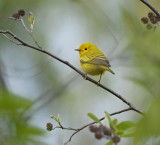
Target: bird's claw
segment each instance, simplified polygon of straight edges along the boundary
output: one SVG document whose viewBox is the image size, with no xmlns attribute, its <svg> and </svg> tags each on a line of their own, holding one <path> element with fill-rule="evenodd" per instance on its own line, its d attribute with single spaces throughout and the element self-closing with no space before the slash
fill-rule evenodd
<svg viewBox="0 0 160 145">
<path fill-rule="evenodd" d="M 100 84 L 100 79 L 97 83 L 97 86 L 101 85 Z"/>
<path fill-rule="evenodd" d="M 86 73 L 83 77 L 86 81 L 87 78 L 87 75 Z"/>
</svg>

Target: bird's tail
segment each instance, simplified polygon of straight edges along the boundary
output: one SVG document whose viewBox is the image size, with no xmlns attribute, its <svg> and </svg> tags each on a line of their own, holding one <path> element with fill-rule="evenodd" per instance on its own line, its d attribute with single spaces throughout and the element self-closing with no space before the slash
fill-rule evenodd
<svg viewBox="0 0 160 145">
<path fill-rule="evenodd" d="M 107 70 L 113 74 L 115 74 L 111 69 Z"/>
</svg>

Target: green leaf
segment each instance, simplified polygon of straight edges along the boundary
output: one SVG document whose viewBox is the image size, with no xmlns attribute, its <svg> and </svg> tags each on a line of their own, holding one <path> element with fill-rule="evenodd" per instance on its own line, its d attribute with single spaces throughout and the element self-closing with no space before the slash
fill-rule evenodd
<svg viewBox="0 0 160 145">
<path fill-rule="evenodd" d="M 115 128 L 110 117 L 109 113 L 105 111 L 106 117 L 108 118 L 110 127 L 111 129 L 115 130 Z"/>
<path fill-rule="evenodd" d="M 122 122 L 117 125 L 116 126 L 117 129 L 120 130 L 124 130 L 128 128 L 136 126 L 135 125 L 135 123 L 130 121 L 124 121 Z"/>
<path fill-rule="evenodd" d="M 104 145 L 113 145 L 113 143 L 114 142 L 110 141 L 109 142 Z"/>
<path fill-rule="evenodd" d="M 57 120 L 60 125 L 60 115 L 58 113 L 58 119 Z"/>
<path fill-rule="evenodd" d="M 31 30 L 33 30 L 35 18 L 32 12 L 29 12 L 28 22 L 29 20 Z"/>
<path fill-rule="evenodd" d="M 33 126 L 29 125 L 31 126 L 25 124 L 24 123 L 23 128 L 20 128 L 22 129 L 17 131 L 21 133 L 24 135 L 29 135 L 27 134 L 32 135 L 38 135 L 36 136 L 44 134 L 44 130 L 41 129 L 37 127 Z"/>
<path fill-rule="evenodd" d="M 4 89 L 2 92 L 0 90 L 0 115 L 6 115 L 8 114 L 10 118 L 15 117 L 15 113 L 17 115 L 19 115 L 24 112 L 25 112 L 25 110 L 30 108 L 32 104 L 32 102 L 28 99 L 22 97 L 9 92 L 8 91 Z"/>
<path fill-rule="evenodd" d="M 32 115 L 28 114 L 27 115 L 25 114 L 27 110 L 28 109 L 32 106 L 33 102 L 23 97 L 15 95 L 7 90 L 1 90 L 4 88 L 0 88 L 0 118 L 1 122 L 0 129 L 0 134 L 3 139 L 0 139 L 0 145 L 4 144 L 13 145 L 26 145 L 30 144 L 35 145 L 44 145 L 43 141 L 39 142 L 38 143 L 38 138 L 41 138 L 44 133 L 45 133 L 44 130 L 41 129 L 36 126 L 32 125 L 33 124 L 29 121 L 32 117 Z"/>
<path fill-rule="evenodd" d="M 130 121 L 124 121 L 122 122 L 117 125 L 116 126 L 116 133 L 121 136 L 124 137 L 129 137 L 133 136 L 133 135 L 135 131 L 134 129 L 133 131 L 133 127 L 135 130 L 135 123 Z"/>
<path fill-rule="evenodd" d="M 88 116 L 96 122 L 100 124 L 101 126 L 102 124 L 99 120 L 94 114 L 90 113 L 88 113 Z"/>
<path fill-rule="evenodd" d="M 156 140 L 159 138 L 160 134 L 160 112 L 159 114 L 160 106 L 160 98 L 158 95 L 157 99 L 155 99 L 152 103 L 151 101 L 151 105 L 148 110 L 145 114 L 139 121 L 136 125 L 136 132 L 134 142 L 138 144 L 138 142 L 143 142 L 143 144 L 149 140 L 153 138 L 154 138 L 154 140 Z M 155 142 L 155 141 L 154 141 L 153 145 L 154 144 L 160 144 L 160 142 L 156 143 Z"/>
<path fill-rule="evenodd" d="M 59 126 L 63 128 L 63 126 L 61 124 L 60 119 L 60 115 L 58 113 L 58 119 L 57 119 Z"/>
<path fill-rule="evenodd" d="M 135 127 L 131 127 L 125 130 L 124 131 L 122 135 L 120 136 L 123 137 L 133 137 L 135 134 L 136 128 Z"/>
<path fill-rule="evenodd" d="M 116 124 L 117 126 L 118 120 L 117 119 L 113 119 L 112 122 L 115 128 Z"/>
<path fill-rule="evenodd" d="M 116 134 L 121 136 L 123 134 L 124 130 L 120 130 L 116 129 Z"/>
<path fill-rule="evenodd" d="M 51 118 L 55 120 L 55 121 L 59 123 L 56 117 L 55 116 L 51 116 Z"/>
</svg>

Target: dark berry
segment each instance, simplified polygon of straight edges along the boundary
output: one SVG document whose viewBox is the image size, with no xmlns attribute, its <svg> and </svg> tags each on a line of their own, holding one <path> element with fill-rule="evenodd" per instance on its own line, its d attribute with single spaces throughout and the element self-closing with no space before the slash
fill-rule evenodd
<svg viewBox="0 0 160 145">
<path fill-rule="evenodd" d="M 112 130 L 110 128 L 104 127 L 103 130 L 104 135 L 111 136 L 112 134 Z"/>
<path fill-rule="evenodd" d="M 25 15 L 25 11 L 23 9 L 21 9 L 17 11 L 19 12 L 17 13 L 21 16 L 24 16 Z"/>
<path fill-rule="evenodd" d="M 99 130 L 101 133 L 102 131 L 104 135 L 111 136 L 112 132 L 112 130 L 107 127 L 103 125 L 100 125 Z"/>
<path fill-rule="evenodd" d="M 156 17 L 151 17 L 150 20 L 152 24 L 158 23 L 157 22 L 157 21 Z"/>
<path fill-rule="evenodd" d="M 142 17 L 141 20 L 144 24 L 147 24 L 149 21 L 150 20 L 146 17 Z"/>
<path fill-rule="evenodd" d="M 113 136 L 112 139 L 113 142 L 116 143 L 120 142 L 120 137 L 118 136 Z"/>
<path fill-rule="evenodd" d="M 101 139 L 103 136 L 101 132 L 96 132 L 95 135 L 96 140 L 97 139 Z"/>
<path fill-rule="evenodd" d="M 153 28 L 152 23 L 151 25 L 150 23 L 146 25 L 146 28 L 149 30 Z"/>
<path fill-rule="evenodd" d="M 157 22 L 160 21 L 160 17 L 158 16 L 156 16 Z"/>
<path fill-rule="evenodd" d="M 90 131 L 93 132 L 97 132 L 98 131 L 98 127 L 94 126 L 95 125 L 90 125 L 89 128 Z"/>
<path fill-rule="evenodd" d="M 155 14 L 153 12 L 149 12 L 148 15 L 149 18 L 154 17 L 155 17 Z"/>
</svg>

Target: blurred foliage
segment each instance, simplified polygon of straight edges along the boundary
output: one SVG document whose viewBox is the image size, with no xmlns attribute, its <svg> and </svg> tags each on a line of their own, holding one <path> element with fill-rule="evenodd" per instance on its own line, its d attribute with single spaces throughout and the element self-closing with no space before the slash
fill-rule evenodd
<svg viewBox="0 0 160 145">
<path fill-rule="evenodd" d="M 152 101 L 151 105 L 148 110 L 144 116 L 138 123 L 136 129 L 136 136 L 134 140 L 134 144 L 144 144 L 148 142 L 148 143 L 152 142 L 151 144 L 155 145 L 156 144 L 158 145 L 160 143 L 158 139 L 158 141 L 155 139 L 159 138 L 160 134 L 160 124 L 159 126 L 160 120 L 160 115 L 159 111 L 160 107 L 160 98 L 159 98 Z M 151 141 L 152 140 L 154 141 Z"/>
<path fill-rule="evenodd" d="M 53 70 L 48 69 L 48 72 L 44 71 L 48 64 L 50 65 L 47 58 L 42 56 L 40 53 L 35 52 L 31 50 L 28 51 L 23 49 L 16 50 L 17 46 L 13 45 L 13 47 L 10 42 L 4 41 L 0 35 L 0 145 L 42 145 L 46 144 L 42 140 L 42 135 L 44 138 L 44 131 L 36 125 L 32 123 L 31 119 L 35 116 L 32 114 L 34 109 L 28 110 L 33 106 L 34 102 L 29 99 L 29 96 L 23 95 L 25 96 L 16 95 L 12 92 L 9 86 L 8 78 L 11 79 L 15 79 L 16 83 L 18 79 L 30 80 L 34 83 L 40 84 L 34 88 L 26 90 L 28 93 L 36 91 L 36 87 L 46 89 L 45 87 L 45 83 L 49 84 L 50 81 L 55 80 L 55 77 L 53 77 L 54 67 L 49 67 Z M 24 30 L 22 25 L 17 21 L 9 20 L 8 17 L 15 13 L 20 9 L 25 9 L 26 13 L 25 17 L 27 22 L 28 12 L 32 10 L 36 12 L 43 2 L 39 0 L 12 0 L 14 1 L 6 0 L 0 0 L 0 19 L 1 17 L 0 25 L 0 29 L 9 29 L 18 35 L 22 35 L 23 39 L 32 43 L 31 39 L 29 39 L 28 35 L 24 34 Z M 39 43 L 43 44 L 44 38 L 45 37 L 37 27 L 36 32 L 37 37 L 40 37 L 41 42 Z M 13 58 L 8 59 L 9 54 L 10 53 L 12 54 Z M 20 83 L 20 86 L 25 86 L 24 84 Z M 18 73 L 21 73 L 21 77 L 19 77 Z M 28 61 L 23 58 L 27 57 Z M 14 63 L 16 63 L 17 67 L 14 66 Z M 5 56 L 5 52 L 9 53 Z M 15 51 L 17 51 L 15 56 L 14 53 Z M 44 83 L 37 83 L 42 81 Z M 20 88 L 14 90 L 21 90 Z M 41 92 L 36 95 L 39 96 Z M 36 79 L 40 77 L 42 79 Z M 20 62 L 20 57 L 22 59 Z"/>
<path fill-rule="evenodd" d="M 23 145 L 29 145 L 44 144 L 36 137 L 41 137 L 39 136 L 43 135 L 44 131 L 39 128 L 32 125 L 31 125 L 29 121 L 24 114 L 24 113 L 31 104 L 31 100 L 30 102 L 29 100 L 13 94 L 4 89 L 2 90 L 1 88 L 0 93 L 0 137 L 0 144 L 3 145 L 18 145 L 16 144 Z"/>
<path fill-rule="evenodd" d="M 132 14 L 125 10 L 123 11 L 124 17 L 126 21 L 127 30 L 131 37 L 126 50 L 132 53 L 132 60 L 136 71 L 136 75 L 133 75 L 131 78 L 135 83 L 141 86 L 149 93 L 148 96 L 144 96 L 145 100 L 144 101 L 146 102 L 142 104 L 142 108 L 145 108 L 145 114 L 138 122 L 136 126 L 136 132 L 135 137 L 134 144 L 154 144 L 152 145 L 160 144 L 159 138 L 160 134 L 160 125 L 159 127 L 160 117 L 159 111 L 160 109 L 160 88 L 159 90 L 160 78 L 159 76 L 160 72 L 160 49 L 159 34 L 160 30 L 158 26 L 156 29 L 147 30 L 146 26 L 143 24 L 139 25 L 141 16 L 138 22 L 137 21 Z M 142 92 L 139 96 L 139 98 L 143 96 Z M 146 99 L 149 101 L 145 101 Z M 150 12 L 149 10 L 147 13 Z"/>
<path fill-rule="evenodd" d="M 133 56 L 132 58 L 134 66 L 136 66 L 136 71 L 138 72 L 134 78 L 133 76 L 133 81 L 137 82 L 139 84 L 145 88 L 146 88 L 146 90 L 150 92 L 153 95 L 150 97 L 159 96 L 160 92 L 159 87 L 160 79 L 158 76 L 160 72 L 160 64 L 159 66 L 160 60 L 160 45 L 158 37 L 159 37 L 159 27 L 154 31 L 153 29 L 149 30 L 144 26 L 146 25 L 139 25 L 140 22 L 141 24 L 140 17 L 138 22 L 137 23 L 137 19 L 133 17 L 134 16 L 127 11 L 123 11 L 124 15 L 124 18 L 126 21 L 127 28 L 126 28 L 131 37 L 128 39 L 129 41 L 127 48 L 128 49 L 126 50 L 131 52 Z"/>
</svg>

